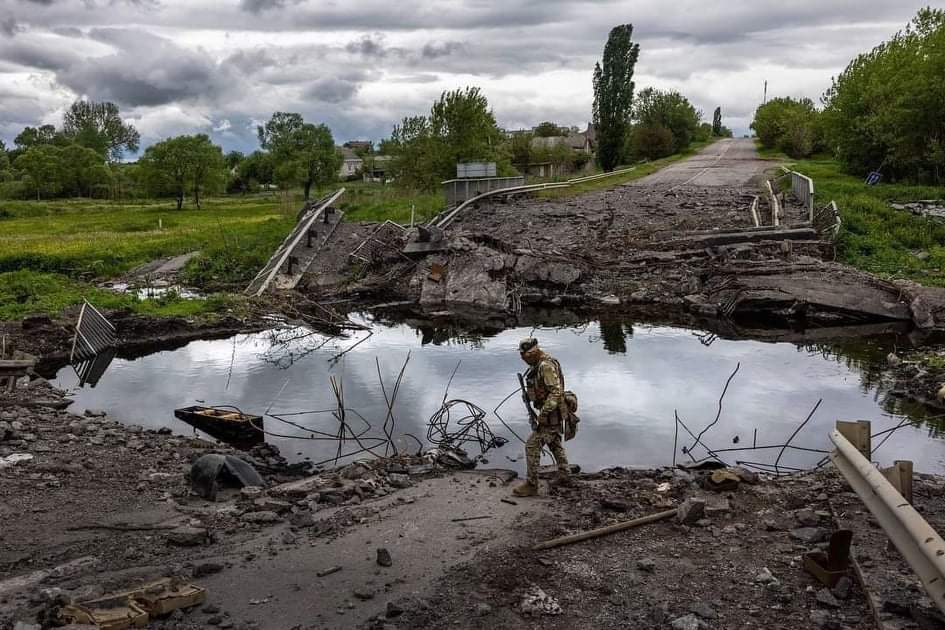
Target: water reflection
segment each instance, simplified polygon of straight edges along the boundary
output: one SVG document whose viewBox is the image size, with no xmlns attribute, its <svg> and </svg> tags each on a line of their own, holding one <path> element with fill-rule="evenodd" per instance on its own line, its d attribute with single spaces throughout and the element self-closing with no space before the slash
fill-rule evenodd
<svg viewBox="0 0 945 630">
<path fill-rule="evenodd" d="M 499 409 L 510 431 L 490 411 L 517 388 L 516 372 L 523 369 L 516 349 L 519 339 L 533 334 L 562 363 L 568 386 L 579 395 L 582 421 L 577 438 L 567 443 L 570 459 L 588 469 L 619 465 L 643 466 L 666 465 L 672 461 L 676 411 L 696 433 L 714 419 L 723 384 L 738 362 L 742 366 L 725 397 L 719 422 L 706 433 L 703 441 L 715 448 L 731 447 L 737 435 L 742 445 L 750 445 L 756 430 L 758 444 L 783 444 L 819 398 L 824 398 L 816 414 L 792 443 L 814 449 L 828 448 L 827 434 L 837 419 L 871 420 L 875 432 L 897 425 L 904 414 L 916 414 L 885 398 L 878 367 L 898 338 L 886 337 L 809 344 L 728 340 L 703 331 L 608 319 L 574 326 L 461 329 L 453 324 L 407 323 L 371 323 L 370 329 L 334 338 L 295 327 L 221 340 L 193 342 L 179 349 L 151 354 L 135 360 L 116 359 L 96 388 L 77 391 L 77 408 L 104 408 L 122 420 L 150 427 L 168 426 L 183 434 L 192 430 L 173 417 L 173 409 L 199 402 L 235 405 L 248 413 L 296 414 L 297 426 L 282 424 L 271 439 L 288 458 L 321 460 L 334 455 L 336 444 L 302 439 L 313 431 L 336 432 L 338 422 L 327 412 L 337 406 L 329 380 L 330 376 L 343 383 L 346 406 L 370 421 L 379 437 L 389 412 L 378 379 L 393 383 L 409 351 L 412 355 L 392 411 L 394 439 L 407 435 L 426 436 L 429 420 L 440 407 L 451 371 L 461 362 L 448 397 L 467 400 L 490 412 L 486 419 L 494 433 L 511 441 L 488 455 L 492 465 L 522 468 L 524 450 L 511 431 L 526 435 L 529 427 L 520 401 L 514 396 Z M 940 471 L 945 452 L 937 430 L 908 425 L 890 435 L 875 457 L 884 464 L 899 459 L 913 459 L 918 470 Z M 821 458 L 816 453 L 785 453 L 782 464 L 806 468 Z M 78 383 L 70 368 L 57 374 L 58 385 L 70 388 Z M 758 452 L 740 458 L 763 462 L 777 454 Z"/>
</svg>

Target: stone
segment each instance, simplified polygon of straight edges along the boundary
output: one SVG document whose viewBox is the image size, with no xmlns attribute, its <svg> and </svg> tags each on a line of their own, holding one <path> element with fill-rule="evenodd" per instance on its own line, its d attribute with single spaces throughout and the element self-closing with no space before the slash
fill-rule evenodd
<svg viewBox="0 0 945 630">
<path fill-rule="evenodd" d="M 374 591 L 368 588 L 358 588 L 353 591 L 353 595 L 358 599 L 364 601 L 368 600 L 373 599 L 375 595 Z"/>
<path fill-rule="evenodd" d="M 826 588 L 822 588 L 817 592 L 816 597 L 817 602 L 824 606 L 831 608 L 839 608 L 840 604 L 836 597 Z"/>
<path fill-rule="evenodd" d="M 715 619 L 718 617 L 718 613 L 710 606 L 703 602 L 697 602 L 689 605 L 689 611 L 704 619 Z"/>
<path fill-rule="evenodd" d="M 293 505 L 289 502 L 269 497 L 260 497 L 253 500 L 253 510 L 259 512 L 273 512 L 277 514 L 281 514 L 289 511 Z"/>
<path fill-rule="evenodd" d="M 220 607 L 214 604 L 207 604 L 201 609 L 203 613 L 208 614 L 216 614 L 220 612 Z"/>
<path fill-rule="evenodd" d="M 402 489 L 411 487 L 413 484 L 408 475 L 395 473 L 391 473 L 387 475 L 387 480 L 388 484 L 395 488 Z"/>
<path fill-rule="evenodd" d="M 289 545 L 295 544 L 298 540 L 298 536 L 292 532 L 287 530 L 282 533 L 282 543 Z"/>
<path fill-rule="evenodd" d="M 389 551 L 385 548 L 377 548 L 376 553 L 376 562 L 379 566 L 386 567 L 391 567 L 393 563 L 391 555 Z"/>
<path fill-rule="evenodd" d="M 478 616 L 486 616 L 492 613 L 492 608 L 489 604 L 480 602 L 476 606 L 475 611 Z"/>
<path fill-rule="evenodd" d="M 240 498 L 248 500 L 254 500 L 262 496 L 264 489 L 258 486 L 246 486 L 240 489 Z"/>
<path fill-rule="evenodd" d="M 800 525 L 804 527 L 816 527 L 819 523 L 819 517 L 815 514 L 813 510 L 807 509 L 801 509 L 794 513 L 795 518 Z"/>
<path fill-rule="evenodd" d="M 672 630 L 700 630 L 707 628 L 706 624 L 699 619 L 696 615 L 690 613 L 690 614 L 677 618 L 670 623 Z"/>
<path fill-rule="evenodd" d="M 644 558 L 637 561 L 636 565 L 638 569 L 645 572 L 650 573 L 654 572 L 655 570 L 656 563 L 654 559 L 647 557 L 649 558 Z"/>
<path fill-rule="evenodd" d="M 852 580 L 846 576 L 842 576 L 837 582 L 832 591 L 833 595 L 838 599 L 843 600 L 847 599 L 850 595 L 853 584 Z"/>
<path fill-rule="evenodd" d="M 813 544 L 827 540 L 829 537 L 829 532 L 825 529 L 814 527 L 804 527 L 791 530 L 790 536 L 794 539 L 807 544 Z"/>
<path fill-rule="evenodd" d="M 758 573 L 754 579 L 755 582 L 766 584 L 771 583 L 777 580 L 775 577 L 767 567 L 763 567 L 761 571 Z"/>
<path fill-rule="evenodd" d="M 240 519 L 244 522 L 260 524 L 271 523 L 276 523 L 282 521 L 282 518 L 276 513 L 272 511 L 259 511 L 255 512 L 249 512 L 242 515 Z"/>
<path fill-rule="evenodd" d="M 681 524 L 692 525 L 704 516 L 706 503 L 705 499 L 690 497 L 685 500 L 677 509 L 677 519 Z"/>
<path fill-rule="evenodd" d="M 39 624 L 35 624 L 21 621 L 17 621 L 12 630 L 42 630 L 42 626 Z"/>
<path fill-rule="evenodd" d="M 204 544 L 209 541 L 209 533 L 207 529 L 201 527 L 181 526 L 167 532 L 167 538 L 170 543 L 182 546 L 195 546 Z"/>
<path fill-rule="evenodd" d="M 821 609 L 811 610 L 810 617 L 811 621 L 814 627 L 820 630 L 835 630 L 840 628 L 840 623 L 830 618 L 829 612 Z"/>
<path fill-rule="evenodd" d="M 521 612 L 526 615 L 561 615 L 563 611 L 557 600 L 546 593 L 536 585 L 525 592 L 519 606 Z"/>
<path fill-rule="evenodd" d="M 87 409 L 83 412 L 86 417 L 97 418 L 106 416 L 106 411 L 99 409 Z"/>
</svg>

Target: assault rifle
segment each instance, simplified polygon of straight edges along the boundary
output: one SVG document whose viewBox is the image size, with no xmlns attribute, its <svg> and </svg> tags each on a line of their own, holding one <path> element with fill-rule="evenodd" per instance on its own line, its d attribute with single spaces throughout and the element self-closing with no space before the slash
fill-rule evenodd
<svg viewBox="0 0 945 630">
<path fill-rule="evenodd" d="M 538 417 L 534 410 L 528 397 L 524 376 L 520 373 L 517 374 L 520 384 L 522 398 L 528 413 L 529 419 L 532 430 L 536 429 L 538 425 Z"/>
</svg>

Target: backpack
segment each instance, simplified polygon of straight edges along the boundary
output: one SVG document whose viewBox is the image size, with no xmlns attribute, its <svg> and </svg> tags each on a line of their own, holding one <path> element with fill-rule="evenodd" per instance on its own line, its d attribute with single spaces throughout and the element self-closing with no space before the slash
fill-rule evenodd
<svg viewBox="0 0 945 630">
<path fill-rule="evenodd" d="M 573 439 L 576 435 L 580 419 L 576 414 L 578 407 L 578 399 L 576 395 L 573 391 L 565 389 L 565 383 L 563 374 L 560 364 L 557 360 L 552 358 L 559 376 L 561 388 L 563 392 L 563 402 L 559 406 L 559 410 L 562 420 L 562 430 L 565 442 Z"/>
</svg>

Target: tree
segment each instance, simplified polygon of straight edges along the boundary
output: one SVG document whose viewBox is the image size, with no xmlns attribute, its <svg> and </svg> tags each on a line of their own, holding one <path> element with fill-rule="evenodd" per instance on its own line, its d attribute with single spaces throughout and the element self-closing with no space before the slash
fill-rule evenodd
<svg viewBox="0 0 945 630">
<path fill-rule="evenodd" d="M 189 136 L 185 135 L 167 139 L 148 147 L 139 163 L 141 174 L 153 195 L 170 194 L 176 199 L 178 211 L 182 208 L 184 197 L 188 191 L 192 192 L 195 205 L 200 206 L 200 192 L 221 182 L 225 165 L 221 148 L 215 145 L 205 133 Z"/>
<path fill-rule="evenodd" d="M 649 87 L 639 92 L 633 106 L 633 118 L 642 127 L 657 128 L 661 127 L 667 129 L 671 132 L 673 140 L 673 152 L 678 152 L 689 146 L 697 131 L 700 123 L 701 115 L 686 98 L 676 91 L 662 91 Z"/>
<path fill-rule="evenodd" d="M 535 137 L 550 137 L 566 135 L 566 131 L 563 133 L 561 128 L 557 125 L 555 123 L 546 121 L 536 126 L 533 132 Z"/>
<path fill-rule="evenodd" d="M 235 150 L 228 152 L 225 156 L 225 163 L 228 170 L 231 170 L 238 167 L 241 162 L 245 159 L 245 155 L 242 152 Z"/>
<path fill-rule="evenodd" d="M 717 107 L 714 112 L 713 118 L 712 129 L 712 135 L 717 137 L 722 135 L 722 124 L 721 107 Z"/>
<path fill-rule="evenodd" d="M 653 160 L 671 155 L 674 151 L 672 131 L 663 126 L 647 126 L 637 125 L 632 130 L 629 136 L 629 156 L 634 159 L 644 159 Z"/>
<path fill-rule="evenodd" d="M 191 188 L 195 205 L 200 209 L 200 191 L 218 186 L 224 179 L 225 162 L 221 147 L 214 145 L 207 134 L 198 134 L 191 136 L 184 136 L 190 165 L 190 171 L 189 175 Z"/>
<path fill-rule="evenodd" d="M 506 143 L 485 96 L 474 86 L 442 93 L 431 109 L 429 116 L 416 116 L 404 118 L 401 124 L 395 126 L 390 138 L 382 143 L 381 152 L 392 156 L 391 171 L 400 186 L 425 190 L 434 190 L 442 180 L 454 177 L 456 164 L 463 161 L 480 161 L 495 162 L 500 173 L 512 173 Z"/>
<path fill-rule="evenodd" d="M 36 128 L 27 126 L 23 130 L 14 140 L 14 144 L 19 150 L 23 151 L 38 145 L 47 145 L 57 143 L 58 138 L 58 134 L 54 126 L 50 124 L 46 124 Z"/>
<path fill-rule="evenodd" d="M 103 157 L 96 151 L 77 144 L 71 144 L 60 150 L 60 181 L 63 192 L 67 195 L 81 196 L 86 195 L 91 196 L 93 186 L 103 183 L 103 178 L 107 181 L 107 171 L 102 171 L 99 167 L 103 166 Z"/>
<path fill-rule="evenodd" d="M 509 148 L 512 164 L 518 166 L 526 166 L 532 161 L 531 154 L 531 142 L 534 137 L 532 133 L 516 133 L 509 139 Z"/>
<path fill-rule="evenodd" d="M 639 45 L 631 41 L 633 28 L 631 24 L 623 24 L 616 27 L 611 30 L 603 52 L 602 63 L 595 64 L 593 79 L 594 96 L 593 107 L 593 121 L 597 131 L 598 143 L 598 160 L 604 171 L 610 171 L 617 165 L 629 125 L 632 107 L 634 84 L 632 80 L 634 69 L 639 53 Z"/>
<path fill-rule="evenodd" d="M 14 165 L 24 176 L 24 183 L 35 191 L 37 200 L 41 199 L 42 193 L 56 194 L 60 187 L 61 163 L 60 148 L 50 144 L 37 144 L 28 149 L 17 158 Z"/>
<path fill-rule="evenodd" d="M 273 157 L 276 179 L 285 187 L 299 182 L 303 185 L 305 200 L 309 199 L 312 186 L 330 183 L 337 178 L 342 159 L 334 144 L 330 129 L 324 124 L 315 125 L 310 123 L 305 123 L 301 115 L 296 113 L 276 112 L 266 124 L 258 128 L 258 135 L 263 148 L 269 150 Z"/>
<path fill-rule="evenodd" d="M 110 102 L 98 102 L 79 99 L 65 112 L 63 122 L 63 135 L 74 142 L 97 151 L 111 161 L 120 161 L 125 151 L 135 152 L 139 149 L 140 135 L 133 125 L 126 123 L 120 118 L 118 106 Z"/>
<path fill-rule="evenodd" d="M 188 152 L 184 135 L 174 138 L 170 138 L 154 144 L 147 148 L 138 163 L 142 177 L 152 195 L 157 196 L 168 194 L 172 194 L 177 202 L 177 210 L 181 209 L 186 191 L 187 179 L 189 171 Z"/>
<path fill-rule="evenodd" d="M 819 114 L 809 98 L 795 99 L 788 97 L 779 97 L 772 99 L 757 109 L 751 127 L 757 135 L 762 145 L 767 148 L 776 148 L 795 158 L 808 157 L 822 147 L 822 134 L 820 130 Z"/>
<path fill-rule="evenodd" d="M 271 185 L 274 181 L 274 162 L 271 154 L 264 151 L 255 151 L 241 161 L 238 167 L 237 176 L 240 183 L 240 190 L 244 191 L 256 189 L 259 185 Z"/>
<path fill-rule="evenodd" d="M 945 10 L 927 8 L 919 11 L 905 29 L 869 52 L 857 56 L 834 81 L 823 97 L 824 109 L 820 125 L 829 145 L 847 170 L 860 174 L 881 169 L 887 179 L 939 184 L 945 183 L 945 110 L 941 96 L 945 93 Z"/>
</svg>

